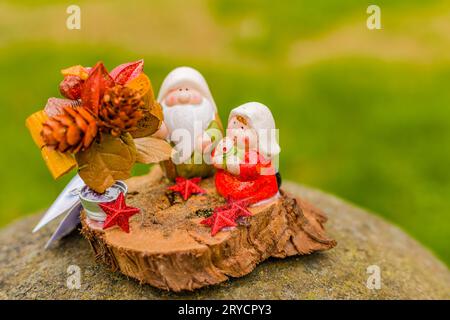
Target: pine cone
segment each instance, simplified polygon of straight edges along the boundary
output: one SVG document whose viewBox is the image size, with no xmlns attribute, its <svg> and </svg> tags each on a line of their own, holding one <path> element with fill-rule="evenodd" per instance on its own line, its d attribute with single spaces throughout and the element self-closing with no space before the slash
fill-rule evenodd
<svg viewBox="0 0 450 320">
<path fill-rule="evenodd" d="M 76 153 L 81 150 L 84 150 L 90 146 L 97 134 L 98 130 L 97 122 L 94 116 L 89 111 L 82 107 L 77 107 L 65 106 L 62 113 L 48 119 L 43 125 L 41 135 L 46 145 L 52 147 L 61 152 L 67 152 Z"/>
<path fill-rule="evenodd" d="M 140 94 L 136 90 L 126 87 L 120 85 L 116 85 L 105 92 L 99 111 L 99 118 L 101 126 L 114 136 L 118 136 L 125 132 L 131 132 L 137 129 L 137 125 L 143 116 L 143 109 L 145 105 L 144 101 Z"/>
</svg>

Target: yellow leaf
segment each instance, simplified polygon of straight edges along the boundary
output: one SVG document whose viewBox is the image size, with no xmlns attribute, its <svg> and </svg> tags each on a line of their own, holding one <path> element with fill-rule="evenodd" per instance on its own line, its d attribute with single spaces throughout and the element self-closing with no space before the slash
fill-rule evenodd
<svg viewBox="0 0 450 320">
<path fill-rule="evenodd" d="M 42 148 L 45 144 L 41 136 L 41 132 L 43 125 L 43 124 L 48 118 L 48 117 L 43 110 L 36 112 L 29 116 L 26 120 L 26 126 L 30 132 L 31 135 L 33 140 L 38 147 Z"/>
<path fill-rule="evenodd" d="M 140 74 L 140 75 L 126 84 L 126 86 L 133 89 L 137 91 L 143 96 L 148 95 L 149 101 L 153 102 L 155 98 L 151 82 L 147 75 L 143 73 Z"/>
<path fill-rule="evenodd" d="M 63 153 L 46 146 L 41 149 L 41 154 L 46 163 L 46 164 L 54 179 L 57 179 L 69 172 L 74 168 L 75 168 L 77 164 L 73 156 L 69 154 Z"/>
<path fill-rule="evenodd" d="M 162 109 L 158 102 L 155 99 L 154 93 L 150 79 L 143 73 L 125 85 L 139 92 L 144 99 L 146 105 L 143 109 L 144 116 L 137 124 L 138 129 L 132 132 L 131 133 L 134 138 L 139 138 L 151 135 L 158 130 L 161 125 L 163 118 L 163 114 Z"/>
<path fill-rule="evenodd" d="M 57 179 L 72 170 L 76 166 L 76 162 L 72 155 L 60 152 L 51 148 L 45 146 L 45 144 L 41 136 L 42 125 L 48 118 L 45 112 L 42 110 L 33 114 L 26 119 L 26 125 L 35 143 L 41 150 L 41 155 L 46 163 L 46 164 L 54 179 Z"/>
<path fill-rule="evenodd" d="M 80 77 L 82 80 L 86 80 L 88 77 L 88 71 L 83 66 L 79 65 L 77 65 L 61 70 L 62 75 L 65 76 L 72 75 Z"/>
</svg>

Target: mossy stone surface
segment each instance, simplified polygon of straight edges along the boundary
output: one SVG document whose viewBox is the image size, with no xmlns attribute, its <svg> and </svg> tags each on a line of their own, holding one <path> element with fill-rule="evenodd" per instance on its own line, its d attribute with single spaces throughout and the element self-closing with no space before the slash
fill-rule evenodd
<svg viewBox="0 0 450 320">
<path fill-rule="evenodd" d="M 34 235 L 31 231 L 41 215 L 35 215 L 16 222 L 0 231 L 0 298 L 7 299 L 203 299 L 388 299 L 450 299 L 450 270 L 428 251 L 398 228 L 374 215 L 327 194 L 287 182 L 286 189 L 306 199 L 323 210 L 329 219 L 325 226 L 330 236 L 339 242 L 334 249 L 321 253 L 284 259 L 271 259 L 261 264 L 250 275 L 190 293 L 174 293 L 162 291 L 127 278 L 119 273 L 112 273 L 103 265 L 95 263 L 93 254 L 87 241 L 75 232 L 49 251 L 43 248 L 55 223 Z M 81 289 L 67 288 L 68 268 L 72 265 L 79 266 L 81 274 Z M 367 267 L 377 265 L 381 272 L 381 289 L 369 289 L 366 284 L 369 276 Z"/>
</svg>

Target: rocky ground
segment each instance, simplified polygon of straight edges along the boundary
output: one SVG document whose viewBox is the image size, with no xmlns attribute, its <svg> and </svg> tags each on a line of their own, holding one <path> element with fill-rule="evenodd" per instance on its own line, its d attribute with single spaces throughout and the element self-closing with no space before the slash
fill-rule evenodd
<svg viewBox="0 0 450 320">
<path fill-rule="evenodd" d="M 261 264 L 251 273 L 244 277 L 230 280 L 222 284 L 198 290 L 192 293 L 172 293 L 156 289 L 148 285 L 143 285 L 118 273 L 112 273 L 103 265 L 96 264 L 88 242 L 76 232 L 62 241 L 50 251 L 43 248 L 55 224 L 36 234 L 31 234 L 32 229 L 39 219 L 37 215 L 21 220 L 0 231 L 0 297 L 4 299 L 174 299 L 178 298 L 193 299 L 397 299 L 450 299 L 450 272 L 446 266 L 414 240 L 397 228 L 377 217 L 329 195 L 293 184 L 286 183 L 286 189 L 303 197 L 325 211 L 329 218 L 326 227 L 331 237 L 337 240 L 339 246 L 327 252 L 285 259 L 272 259 Z M 381 289 L 367 287 L 367 279 L 378 266 L 381 273 Z M 81 275 L 79 289 L 70 289 L 66 283 L 71 280 L 70 273 L 78 267 Z"/>
</svg>

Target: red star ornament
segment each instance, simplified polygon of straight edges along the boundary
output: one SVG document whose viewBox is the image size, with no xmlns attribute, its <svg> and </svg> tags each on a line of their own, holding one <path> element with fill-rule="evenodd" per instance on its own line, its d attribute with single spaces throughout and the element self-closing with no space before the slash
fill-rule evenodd
<svg viewBox="0 0 450 320">
<path fill-rule="evenodd" d="M 235 219 L 233 220 L 235 220 L 241 217 L 245 217 L 252 216 L 252 213 L 247 209 L 250 202 L 251 201 L 247 199 L 237 200 L 228 199 L 227 202 L 228 202 L 228 206 L 230 209 L 235 211 L 234 215 Z"/>
<path fill-rule="evenodd" d="M 107 216 L 103 226 L 103 230 L 109 228 L 117 224 L 121 229 L 127 233 L 129 233 L 129 218 L 135 214 L 140 212 L 140 208 L 131 207 L 126 205 L 125 197 L 122 191 L 116 200 L 109 202 L 99 204 L 100 208 L 105 212 Z"/>
<path fill-rule="evenodd" d="M 236 222 L 235 222 L 226 216 L 226 215 L 221 212 L 216 212 L 214 216 L 214 218 L 211 225 L 211 235 L 213 236 L 218 232 L 224 228 L 227 227 L 235 227 L 237 226 Z"/>
<path fill-rule="evenodd" d="M 234 221 L 241 217 L 245 217 L 252 216 L 252 214 L 247 208 L 249 203 L 249 199 L 245 199 L 237 200 L 227 199 L 227 204 L 224 205 L 219 207 L 215 208 L 215 212 L 223 212 L 226 216 Z"/>
<path fill-rule="evenodd" d="M 237 226 L 236 220 L 241 217 L 246 217 L 252 215 L 250 211 L 246 208 L 248 202 L 244 200 L 239 200 L 237 201 L 230 201 L 226 204 L 222 206 L 215 208 L 214 213 L 210 217 L 203 219 L 200 223 L 211 227 L 211 235 L 214 236 L 218 232 L 225 227 Z"/>
<path fill-rule="evenodd" d="M 212 227 L 216 222 L 218 214 L 234 222 L 235 222 L 236 210 L 232 209 L 222 209 L 218 210 L 215 210 L 213 214 L 210 216 L 206 218 L 199 222 L 202 224 Z"/>
<path fill-rule="evenodd" d="M 187 179 L 183 177 L 177 177 L 175 181 L 176 183 L 175 185 L 168 187 L 169 190 L 180 193 L 180 194 L 185 201 L 193 194 L 205 194 L 206 192 L 205 190 L 201 188 L 198 184 L 200 183 L 201 179 L 200 177 L 196 177 L 191 179 Z"/>
<path fill-rule="evenodd" d="M 209 226 L 211 227 L 213 224 L 216 217 L 216 213 L 215 211 L 212 215 L 206 218 L 199 222 L 204 225 Z"/>
</svg>

